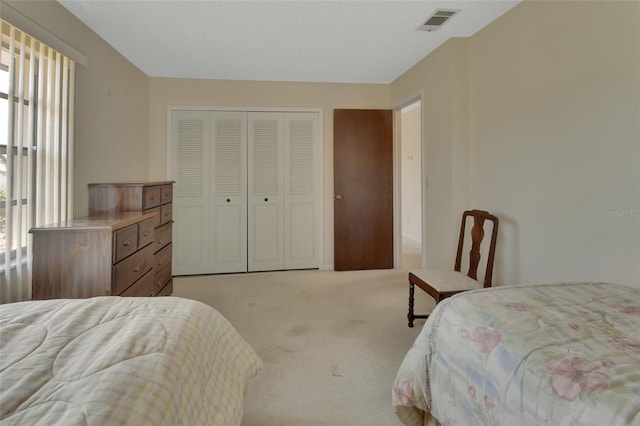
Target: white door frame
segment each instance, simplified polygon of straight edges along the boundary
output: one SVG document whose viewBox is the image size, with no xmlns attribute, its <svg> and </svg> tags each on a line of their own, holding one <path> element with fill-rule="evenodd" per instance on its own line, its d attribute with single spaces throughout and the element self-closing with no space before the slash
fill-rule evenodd
<svg viewBox="0 0 640 426">
<path fill-rule="evenodd" d="M 393 180 L 394 192 L 393 196 L 394 210 L 394 225 L 394 268 L 402 268 L 402 219 L 401 178 L 401 141 L 399 117 L 403 108 L 419 101 L 423 104 L 424 100 L 424 94 L 422 89 L 396 103 L 392 108 L 393 112 L 394 140 L 393 138 Z M 420 139 L 421 153 L 420 157 L 421 173 L 420 193 L 421 197 L 421 221 L 423 233 L 423 237 L 421 240 L 421 262 L 423 268 L 425 255 L 424 250 L 424 213 L 425 209 L 424 202 L 425 175 L 423 156 L 425 140 L 424 123 L 424 114 L 421 114 L 420 121 L 421 134 Z"/>
</svg>

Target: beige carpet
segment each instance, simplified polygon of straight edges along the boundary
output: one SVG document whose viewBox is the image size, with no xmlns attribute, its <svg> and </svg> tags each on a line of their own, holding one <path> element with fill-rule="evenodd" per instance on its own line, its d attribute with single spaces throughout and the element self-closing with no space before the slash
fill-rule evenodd
<svg viewBox="0 0 640 426">
<path fill-rule="evenodd" d="M 196 299 L 213 306 L 226 316 L 264 361 L 264 368 L 250 385 L 247 395 L 243 425 L 398 425 L 391 403 L 391 390 L 396 371 L 424 322 L 418 320 L 413 330 L 407 327 L 406 316 L 408 292 L 407 269 L 416 267 L 419 255 L 410 253 L 405 256 L 405 268 L 398 270 L 357 271 L 349 272 L 317 271 L 295 271 L 213 276 L 179 277 L 174 278 L 174 296 Z M 434 303 L 421 294 L 417 300 L 417 308 L 430 310 Z"/>
</svg>

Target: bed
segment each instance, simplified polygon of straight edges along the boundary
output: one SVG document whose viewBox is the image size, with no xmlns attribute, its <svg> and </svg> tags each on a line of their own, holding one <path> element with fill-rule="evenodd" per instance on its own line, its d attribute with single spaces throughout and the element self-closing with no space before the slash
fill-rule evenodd
<svg viewBox="0 0 640 426">
<path fill-rule="evenodd" d="M 499 287 L 476 290 L 459 294 L 443 301 L 437 305 L 399 367 L 392 390 L 392 400 L 397 418 L 408 425 L 640 425 L 640 289 L 621 285 L 597 283 L 571 283 L 566 284 Z"/>
<path fill-rule="evenodd" d="M 200 302 L 175 297 L 145 298 L 96 297 L 88 299 L 31 301 L 0 305 L 0 425 L 44 424 L 49 425 L 103 425 L 107 424 L 138 425 L 240 425 L 245 391 L 248 383 L 261 369 L 262 361 L 225 318 L 214 309 Z"/>
</svg>

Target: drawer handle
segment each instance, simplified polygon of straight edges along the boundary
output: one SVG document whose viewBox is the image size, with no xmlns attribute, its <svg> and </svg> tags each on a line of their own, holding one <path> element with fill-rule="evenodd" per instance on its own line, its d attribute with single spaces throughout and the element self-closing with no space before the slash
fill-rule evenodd
<svg viewBox="0 0 640 426">
<path fill-rule="evenodd" d="M 165 192 L 164 194 L 165 196 L 169 196 L 170 194 L 170 192 Z"/>
<path fill-rule="evenodd" d="M 124 240 L 122 244 L 123 244 L 124 247 L 126 247 L 130 246 L 132 242 L 131 238 L 128 238 Z"/>
<path fill-rule="evenodd" d="M 158 260 L 157 265 L 160 266 L 164 263 L 163 262 L 162 260 Z"/>
<path fill-rule="evenodd" d="M 164 216 L 167 217 L 169 216 L 169 212 L 165 212 Z"/>
<path fill-rule="evenodd" d="M 151 232 L 152 231 L 149 230 L 145 231 L 143 235 L 144 237 L 148 237 L 151 233 Z"/>
<path fill-rule="evenodd" d="M 140 263 L 138 263 L 134 265 L 132 269 L 133 269 L 133 272 L 137 272 L 140 271 L 140 270 L 142 266 Z"/>
<path fill-rule="evenodd" d="M 156 242 L 159 244 L 163 244 L 164 240 L 162 239 L 160 239 Z"/>
</svg>

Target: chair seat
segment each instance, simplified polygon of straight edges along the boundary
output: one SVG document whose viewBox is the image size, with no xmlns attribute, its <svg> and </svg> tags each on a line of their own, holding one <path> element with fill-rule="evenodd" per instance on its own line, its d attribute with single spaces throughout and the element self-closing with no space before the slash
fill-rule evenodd
<svg viewBox="0 0 640 426">
<path fill-rule="evenodd" d="M 472 209 L 463 212 L 454 269 L 452 271 L 427 269 L 417 269 L 409 272 L 409 293 L 408 326 L 413 327 L 414 319 L 426 319 L 429 315 L 422 314 L 416 315 L 414 311 L 414 295 L 416 286 L 435 299 L 436 304 L 449 297 L 461 292 L 483 288 L 491 286 L 497 234 L 499 221 L 497 217 L 484 210 Z M 481 247 L 485 231 L 485 223 L 492 223 L 491 238 L 488 249 L 484 271 L 484 279 L 476 280 L 481 258 Z M 471 240 L 468 263 L 469 270 L 467 274 L 461 274 L 466 225 L 469 218 L 473 218 L 473 225 L 469 232 Z"/>
<path fill-rule="evenodd" d="M 410 270 L 409 277 L 409 281 L 421 288 L 428 293 L 438 301 L 444 298 L 459 292 L 482 288 L 482 283 L 469 277 L 462 273 L 455 271 L 450 271 L 426 269 Z"/>
</svg>

